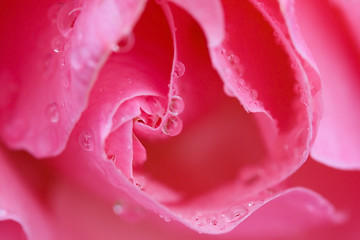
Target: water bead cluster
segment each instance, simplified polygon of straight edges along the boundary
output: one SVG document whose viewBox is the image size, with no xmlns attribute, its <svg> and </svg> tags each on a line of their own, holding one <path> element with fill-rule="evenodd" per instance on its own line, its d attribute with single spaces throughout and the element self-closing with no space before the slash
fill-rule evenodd
<svg viewBox="0 0 360 240">
<path fill-rule="evenodd" d="M 170 136 L 174 136 L 178 135 L 181 131 L 183 127 L 183 123 L 181 119 L 178 115 L 183 112 L 185 105 L 183 100 L 180 96 L 176 95 L 174 95 L 170 97 L 168 105 L 168 113 L 162 126 L 162 132 L 167 135 Z M 183 76 L 185 72 L 185 65 L 179 61 L 177 61 L 174 67 L 174 77 L 175 79 L 179 78 Z"/>
</svg>

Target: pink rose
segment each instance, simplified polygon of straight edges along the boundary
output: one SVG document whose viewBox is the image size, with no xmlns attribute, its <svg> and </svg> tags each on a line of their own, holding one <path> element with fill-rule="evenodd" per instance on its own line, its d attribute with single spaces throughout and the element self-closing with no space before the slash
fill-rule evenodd
<svg viewBox="0 0 360 240">
<path fill-rule="evenodd" d="M 181 0 L 96 0 L 60 2 L 40 0 L 36 2 L 3 0 L 0 4 L 0 136 L 0 239 L 56 240 L 131 239 L 358 239 L 360 216 L 358 186 L 360 174 L 358 123 L 360 111 L 356 105 L 358 96 L 360 33 L 357 29 L 359 3 L 355 1 L 335 0 L 322 1 L 298 0 L 261 1 L 249 0 Z"/>
</svg>

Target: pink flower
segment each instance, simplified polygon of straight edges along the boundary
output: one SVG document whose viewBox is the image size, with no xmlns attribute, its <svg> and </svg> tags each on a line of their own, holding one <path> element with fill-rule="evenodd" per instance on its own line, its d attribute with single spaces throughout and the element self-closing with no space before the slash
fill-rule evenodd
<svg viewBox="0 0 360 240">
<path fill-rule="evenodd" d="M 35 2 L 4 0 L 0 9 L 0 138 L 0 237 L 7 239 L 77 239 L 285 239 L 356 239 L 360 234 L 358 227 L 360 216 L 358 187 L 360 162 L 357 144 L 360 140 L 356 133 L 360 113 L 356 105 L 358 96 L 360 34 L 357 28 L 359 3 L 339 0 L 313 2 L 296 0 L 263 1 L 173 0 L 166 1 L 122 0 L 93 0 L 58 2 L 41 0 Z M 336 170 L 326 166 L 354 171 Z"/>
</svg>

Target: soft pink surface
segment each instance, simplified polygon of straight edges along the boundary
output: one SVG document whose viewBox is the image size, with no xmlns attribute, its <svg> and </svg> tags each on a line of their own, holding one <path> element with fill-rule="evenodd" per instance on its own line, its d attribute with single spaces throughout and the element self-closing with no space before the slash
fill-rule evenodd
<svg viewBox="0 0 360 240">
<path fill-rule="evenodd" d="M 16 230 L 9 239 L 14 240 L 16 236 L 24 234 L 21 230 L 22 227 L 27 237 L 17 239 L 89 240 L 101 238 L 105 240 L 126 239 L 142 240 L 151 239 L 181 239 L 218 240 L 253 239 L 316 239 L 355 239 L 359 234 L 357 226 L 360 214 L 358 206 L 359 194 L 354 194 L 358 188 L 354 185 L 345 185 L 350 181 L 360 181 L 360 175 L 356 172 L 349 174 L 327 168 L 316 163 L 309 163 L 289 180 L 291 185 L 302 185 L 317 190 L 333 202 L 345 215 L 334 214 L 333 209 L 322 197 L 306 189 L 296 188 L 286 191 L 259 209 L 231 232 L 220 235 L 214 235 L 200 234 L 175 221 L 166 222 L 153 212 L 149 211 L 127 199 L 125 195 L 118 195 L 115 201 L 106 201 L 93 193 L 86 190 L 72 181 L 68 181 L 64 175 L 55 172 L 40 162 L 23 153 L 13 153 L 4 151 L 2 158 L 1 176 L 5 176 L 14 185 L 9 185 L 17 196 L 11 198 L 10 192 L 1 185 L 2 197 L 1 208 L 9 212 L 1 215 L 0 224 L 0 233 L 3 238 L 11 230 Z M 14 187 L 17 178 L 10 178 L 8 169 L 14 175 L 21 176 L 22 186 Z M 345 217 L 352 221 L 342 225 L 335 224 Z M 121 204 L 121 210 L 114 213 L 116 204 Z M 320 173 L 327 177 L 320 181 L 318 177 Z M 16 216 L 17 223 L 11 221 Z M 48 212 L 42 215 L 43 210 Z M 26 207 L 25 212 L 21 206 Z"/>
<path fill-rule="evenodd" d="M 25 149 L 38 157 L 44 157 L 57 155 L 63 150 L 70 134 L 81 113 L 85 109 L 89 92 L 96 78 L 97 72 L 118 39 L 128 34 L 139 16 L 144 5 L 143 1 L 126 2 L 109 0 L 103 1 L 84 1 L 60 3 L 55 1 L 40 0 L 36 2 L 28 1 L 2 1 L 0 11 L 0 33 L 2 37 L 0 41 L 1 56 L 0 61 L 0 88 L 5 90 L 5 94 L 1 94 L 0 115 L 0 136 L 10 148 Z M 72 5 L 81 12 L 66 36 L 62 35 L 57 26 L 71 9 L 67 5 Z M 57 52 L 53 51 L 54 46 L 61 45 Z M 60 38 L 60 44 L 55 43 Z M 66 9 L 61 11 L 61 7 Z M 118 28 L 113 28 L 114 24 Z"/>
<path fill-rule="evenodd" d="M 50 216 L 50 212 L 45 211 L 45 202 L 40 190 L 42 186 L 47 183 L 40 183 L 47 178 L 43 178 L 46 174 L 32 164 L 34 160 L 25 154 L 18 153 L 14 154 L 5 150 L 0 144 L 0 232 L 0 238 L 6 240 L 45 240 L 53 238 L 54 234 Z M 19 159 L 23 159 L 24 163 L 22 166 L 18 166 Z M 22 174 L 21 168 L 25 169 L 30 173 Z"/>
<path fill-rule="evenodd" d="M 285 38 L 282 42 L 275 38 L 270 24 L 252 3 L 225 2 L 225 26 L 230 36 L 218 46 L 211 48 L 213 55 L 209 56 L 206 39 L 214 37 L 209 32 L 205 37 L 200 27 L 186 12 L 174 5 L 163 5 L 164 13 L 160 5 L 149 3 L 134 31 L 135 47 L 126 53 L 113 53 L 100 71 L 98 79 L 91 92 L 88 106 L 72 133 L 64 153 L 53 161 L 72 177 L 113 200 L 125 191 L 147 208 L 156 212 L 165 218 L 176 219 L 201 232 L 218 233 L 231 230 L 266 201 L 273 198 L 274 192 L 265 193 L 267 188 L 287 177 L 305 161 L 311 139 L 312 101 L 302 70 L 296 62 L 296 56 Z M 166 97 L 176 94 L 185 101 L 185 110 L 179 116 L 183 122 L 183 130 L 179 136 L 169 137 L 161 132 L 161 123 L 167 119 Z M 226 222 L 223 214 L 231 208 L 245 208 L 246 213 L 235 221 Z M 180 60 L 185 66 L 185 73 L 178 77 L 172 74 L 172 64 L 177 65 Z M 232 98 L 223 92 L 224 83 L 231 93 Z M 243 41 L 248 48 L 240 48 L 237 41 Z M 158 23 L 155 30 L 148 25 L 153 22 Z M 103 188 L 107 180 L 114 187 Z M 237 24 L 243 24 L 239 32 Z M 264 31 L 251 31 L 258 28 Z M 213 68 L 214 64 L 220 75 Z"/>
<path fill-rule="evenodd" d="M 309 48 L 316 46 L 312 56 L 302 38 L 315 35 L 314 27 L 305 19 L 308 5 L 306 1 L 300 3 L 295 13 L 290 1 L 282 1 L 280 5 L 273 1 L 172 1 L 168 4 L 164 1 L 136 1 L 95 0 L 65 3 L 4 3 L 8 10 L 0 12 L 1 33 L 10 37 L 1 38 L 1 66 L 0 137 L 10 149 L 25 149 L 37 158 L 47 158 L 39 161 L 25 153 L 3 150 L 0 157 L 4 164 L 0 171 L 0 230 L 9 235 L 13 231 L 30 239 L 105 239 L 194 239 L 282 238 L 293 239 L 327 235 L 330 228 L 355 234 L 354 225 L 359 219 L 355 203 L 349 201 L 355 215 L 340 214 L 321 196 L 305 188 L 297 187 L 303 178 L 300 172 L 287 182 L 282 182 L 301 167 L 307 158 L 319 124 L 321 113 L 318 71 L 322 74 L 333 64 L 324 48 L 314 45 L 324 34 L 309 40 Z M 330 81 L 323 75 L 325 114 L 313 155 L 320 149 L 330 150 L 323 139 L 334 140 L 338 133 L 348 139 L 330 155 L 323 155 L 327 164 L 348 168 L 356 167 L 357 150 L 351 147 L 358 142 L 358 137 L 348 131 L 356 128 L 356 108 L 350 118 L 334 118 L 330 113 L 347 115 L 354 106 L 345 105 L 349 99 L 356 103 L 355 68 L 348 62 L 339 62 L 339 73 L 350 74 L 348 85 Z M 58 31 L 59 18 L 70 5 L 78 15 L 66 31 Z M 306 165 L 308 179 L 316 179 L 320 172 L 330 170 Z M 331 102 L 331 92 L 341 86 L 350 91 Z M 180 99 L 185 103 L 178 113 L 172 114 L 172 99 Z M 61 34 L 63 49 L 54 53 L 52 40 Z M 336 50 L 341 49 L 339 42 L 330 42 L 340 61 L 356 60 L 340 55 Z M 334 195 L 320 188 L 320 192 L 336 202 L 342 194 Z M 9 33 L 18 18 L 17 27 L 34 30 Z M 330 9 L 310 16 L 324 18 Z M 334 156 L 341 157 L 339 165 L 331 162 Z M 31 13 L 47 12 L 48 18 Z M 317 186 L 315 181 L 307 185 L 310 189 Z M 218 236 L 201 235 L 197 233 L 222 234 Z M 53 15 L 62 7 L 56 21 Z M 334 228 L 346 220 L 349 224 Z M 298 14 L 300 23 L 301 31 L 296 24 Z M 324 27 L 324 33 L 329 34 L 331 29 Z M 354 190 L 357 185 L 351 184 L 349 189 Z M 343 199 L 350 200 L 350 196 L 345 194 Z"/>
<path fill-rule="evenodd" d="M 359 34 L 358 27 L 353 26 L 359 22 L 356 19 L 358 15 L 359 4 L 354 1 L 327 1 L 295 1 L 294 9 L 299 25 L 300 30 L 308 45 L 318 66 L 322 81 L 322 89 L 324 113 L 316 140 L 312 150 L 312 156 L 319 161 L 327 165 L 343 169 L 360 169 L 360 148 L 358 147 L 360 142 L 359 128 L 360 124 L 360 110 L 359 106 L 360 96 L 360 89 Z M 285 15 L 290 13 L 285 12 Z"/>
</svg>

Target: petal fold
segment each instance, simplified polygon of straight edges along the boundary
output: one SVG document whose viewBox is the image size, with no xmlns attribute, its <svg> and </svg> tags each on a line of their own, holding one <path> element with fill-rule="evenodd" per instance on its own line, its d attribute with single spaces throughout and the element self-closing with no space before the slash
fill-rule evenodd
<svg viewBox="0 0 360 240">
<path fill-rule="evenodd" d="M 322 81 L 323 105 L 324 112 L 316 139 L 311 154 L 317 160 L 327 165 L 342 169 L 360 169 L 360 151 L 358 147 L 360 142 L 359 131 L 360 111 L 358 105 L 360 93 L 360 65 L 359 60 L 360 53 L 357 28 L 354 28 L 354 20 L 357 10 L 356 3 L 352 1 L 319 1 L 315 4 L 310 1 L 284 1 L 293 6 L 284 9 L 284 13 L 287 18 L 296 17 L 298 21 L 298 26 L 308 45 L 318 66 Z M 296 13 L 292 16 L 288 9 L 293 9 Z M 296 28 L 297 24 L 289 27 Z"/>
<path fill-rule="evenodd" d="M 2 2 L 1 13 L 1 43 L 0 74 L 1 80 L 0 85 L 2 100 L 0 107 L 1 115 L 0 121 L 1 137 L 8 146 L 14 149 L 26 149 L 38 158 L 57 155 L 63 150 L 70 134 L 81 113 L 86 107 L 89 92 L 105 59 L 116 46 L 118 41 L 128 35 L 141 13 L 144 6 L 144 1 L 115 1 L 111 0 L 95 1 L 68 1 L 64 3 L 59 3 L 54 1 L 20 2 L 7 1 Z"/>
</svg>

